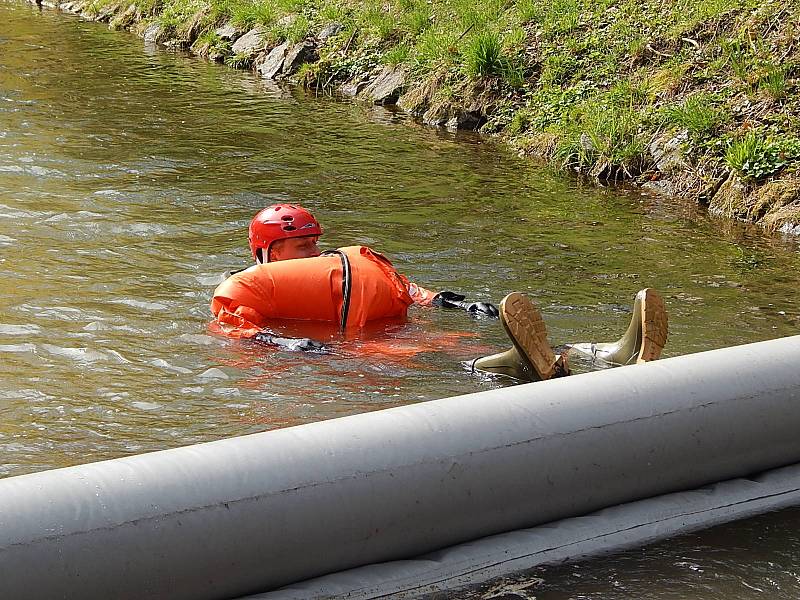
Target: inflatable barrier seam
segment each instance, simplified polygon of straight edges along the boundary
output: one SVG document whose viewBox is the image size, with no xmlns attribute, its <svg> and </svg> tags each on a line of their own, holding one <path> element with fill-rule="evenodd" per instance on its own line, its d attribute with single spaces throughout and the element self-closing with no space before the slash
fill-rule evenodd
<svg viewBox="0 0 800 600">
<path fill-rule="evenodd" d="M 229 510 L 228 505 L 251 501 L 255 501 L 288 492 L 304 489 L 316 486 L 297 486 L 280 492 L 259 495 L 242 498 L 238 500 L 219 502 L 172 512 L 167 512 L 122 522 L 117 524 L 100 527 L 57 535 L 47 536 L 25 542 L 12 543 L 4 548 L 0 548 L 0 554 L 15 546 L 25 546 L 48 541 L 87 534 L 98 531 L 110 531 L 127 526 L 135 526 L 141 523 L 148 522 L 166 517 L 171 517 L 214 508 L 224 507 Z M 780 492 L 758 496 L 741 501 L 718 506 L 713 509 L 707 509 L 696 511 L 691 511 L 672 516 L 668 518 L 655 520 L 617 531 L 625 531 L 634 530 L 640 527 L 665 521 L 682 516 L 690 516 L 723 508 L 731 507 L 762 499 L 775 498 L 800 491 L 800 487 Z M 568 545 L 542 549 L 531 555 L 568 546 Z M 325 483 L 331 484 L 355 477 L 350 477 L 333 480 Z M 592 539 L 599 539 L 617 532 L 607 533 Z M 367 474 L 381 473 L 384 471 L 374 471 Z M 500 561 L 492 564 L 501 564 L 505 561 Z M 325 485 L 324 482 L 316 485 Z"/>
</svg>

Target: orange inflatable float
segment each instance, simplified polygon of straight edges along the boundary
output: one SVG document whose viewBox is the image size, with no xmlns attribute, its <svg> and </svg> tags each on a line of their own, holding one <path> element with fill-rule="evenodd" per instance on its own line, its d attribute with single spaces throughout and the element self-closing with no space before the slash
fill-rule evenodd
<svg viewBox="0 0 800 600">
<path fill-rule="evenodd" d="M 342 332 L 358 330 L 371 321 L 405 318 L 407 309 L 412 303 L 429 304 L 435 294 L 411 283 L 395 270 L 390 261 L 381 254 L 363 246 L 349 246 L 316 257 L 286 260 L 256 265 L 233 275 L 216 288 L 211 304 L 211 309 L 221 332 L 234 337 L 252 337 L 274 320 L 303 320 L 336 323 Z"/>
</svg>

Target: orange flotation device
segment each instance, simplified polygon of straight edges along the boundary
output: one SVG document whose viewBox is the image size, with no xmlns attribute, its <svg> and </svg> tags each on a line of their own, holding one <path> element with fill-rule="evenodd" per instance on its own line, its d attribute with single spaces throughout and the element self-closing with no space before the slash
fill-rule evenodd
<svg viewBox="0 0 800 600">
<path fill-rule="evenodd" d="M 349 246 L 318 257 L 287 260 L 256 265 L 233 275 L 218 286 L 212 298 L 211 309 L 222 332 L 235 337 L 251 337 L 274 320 L 304 320 L 337 323 L 343 332 L 361 328 L 370 321 L 403 317 L 413 300 L 408 291 L 409 283 L 405 277 L 396 272 L 390 261 L 381 254 L 363 246 Z"/>
</svg>

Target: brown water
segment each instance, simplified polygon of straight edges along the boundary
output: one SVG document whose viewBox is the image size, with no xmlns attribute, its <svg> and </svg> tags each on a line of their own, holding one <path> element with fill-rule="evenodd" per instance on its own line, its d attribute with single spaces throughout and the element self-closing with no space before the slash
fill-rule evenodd
<svg viewBox="0 0 800 600">
<path fill-rule="evenodd" d="M 389 255 L 400 270 L 425 287 L 458 290 L 475 299 L 499 300 L 512 289 L 527 292 L 542 308 L 554 342 L 611 340 L 624 330 L 634 292 L 647 285 L 661 289 L 671 314 L 669 356 L 798 333 L 800 318 L 797 296 L 800 256 L 797 240 L 765 235 L 756 229 L 715 220 L 694 209 L 636 193 L 599 189 L 517 159 L 491 140 L 421 128 L 389 112 L 268 86 L 250 75 L 143 45 L 140 40 L 67 15 L 0 0 L 0 427 L 0 477 L 170 447 L 506 385 L 472 375 L 460 362 L 508 345 L 496 321 L 474 321 L 462 313 L 412 308 L 409 324 L 379 336 L 408 351 L 407 356 L 363 355 L 357 342 L 332 342 L 333 355 L 275 353 L 208 334 L 208 301 L 222 271 L 247 265 L 246 227 L 251 216 L 264 205 L 291 198 L 310 207 L 325 225 L 324 247 L 366 243 Z M 641 596 L 717 598 L 730 590 L 713 582 L 731 577 L 748 581 L 776 547 L 795 550 L 776 554 L 773 571 L 787 574 L 799 568 L 797 536 L 775 525 L 763 536 L 759 520 L 732 525 L 730 539 L 757 535 L 757 549 L 730 550 L 729 558 L 705 571 L 710 579 L 698 586 L 695 571 L 678 569 L 667 585 L 660 571 L 674 553 L 688 552 L 682 542 L 667 542 L 655 557 L 636 553 L 623 564 L 647 585 Z M 599 561 L 575 568 L 593 574 L 576 584 L 570 568 L 544 575 L 554 597 L 615 597 L 608 574 L 618 563 Z M 800 596 L 797 578 L 786 575 L 775 583 L 786 596 Z M 688 547 L 704 547 L 718 538 L 699 535 Z M 788 511 L 771 518 L 797 523 L 796 513 Z M 741 588 L 738 597 L 759 598 L 763 593 Z"/>
<path fill-rule="evenodd" d="M 694 599 L 711 600 L 758 599 L 762 598 L 792 600 L 800 597 L 800 508 L 793 508 L 734 523 L 725 524 L 702 532 L 678 537 L 644 547 L 579 563 L 536 569 L 510 577 L 498 578 L 490 583 L 458 592 L 458 600 L 620 600 L 643 599 L 673 600 Z"/>
</svg>

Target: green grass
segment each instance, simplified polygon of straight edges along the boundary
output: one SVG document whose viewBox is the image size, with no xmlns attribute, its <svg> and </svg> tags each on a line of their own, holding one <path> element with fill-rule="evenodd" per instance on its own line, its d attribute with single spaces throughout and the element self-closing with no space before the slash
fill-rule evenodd
<svg viewBox="0 0 800 600">
<path fill-rule="evenodd" d="M 464 68 L 467 75 L 475 78 L 497 76 L 502 74 L 504 67 L 504 61 L 501 42 L 498 33 L 490 31 L 484 31 L 470 38 L 463 51 Z"/>
<path fill-rule="evenodd" d="M 417 2 L 409 5 L 409 10 L 400 18 L 400 28 L 410 37 L 417 37 L 431 25 L 432 13 L 431 7 L 425 2 Z"/>
<path fill-rule="evenodd" d="M 159 13 L 163 8 L 163 0 L 135 0 L 135 5 L 142 16 L 146 18 L 151 17 Z"/>
<path fill-rule="evenodd" d="M 264 26 L 270 26 L 278 19 L 280 13 L 277 6 L 271 2 L 260 0 L 246 0 L 243 2 L 227 2 L 226 11 L 232 23 L 237 26 L 244 28 L 251 28 L 259 25 Z"/>
<path fill-rule="evenodd" d="M 763 91 L 775 100 L 782 100 L 787 96 L 788 90 L 788 82 L 785 69 L 783 67 L 772 65 L 768 65 L 763 75 L 757 80 L 757 88 Z"/>
<path fill-rule="evenodd" d="M 454 111 L 477 105 L 487 110 L 486 130 L 526 140 L 521 146 L 601 179 L 636 178 L 652 169 L 647 149 L 649 142 L 665 133 L 687 131 L 686 155 L 716 173 L 729 169 L 751 182 L 760 182 L 789 169 L 800 170 L 792 144 L 800 123 L 799 67 L 795 41 L 800 35 L 800 4 L 780 0 L 480 0 L 135 0 L 143 15 L 150 15 L 177 37 L 202 9 L 202 26 L 185 35 L 196 35 L 195 50 L 207 49 L 233 66 L 248 67 L 253 57 L 231 56 L 230 45 L 214 37 L 213 28 L 230 21 L 243 29 L 260 26 L 266 30 L 267 44 L 302 41 L 336 20 L 345 28 L 319 49 L 319 62 L 303 67 L 298 78 L 304 85 L 332 89 L 347 80 L 368 78 L 386 65 L 406 70 L 415 110 Z"/>
<path fill-rule="evenodd" d="M 749 131 L 738 139 L 729 141 L 725 152 L 724 159 L 727 166 L 745 180 L 753 182 L 758 182 L 781 171 L 784 167 L 800 159 L 800 139 L 793 137 L 781 137 L 777 139 L 764 136 L 763 132 Z"/>
<path fill-rule="evenodd" d="M 539 0 L 518 0 L 515 4 L 516 20 L 522 25 L 532 22 L 536 23 L 541 22 L 543 12 L 545 4 Z"/>
<path fill-rule="evenodd" d="M 749 46 L 747 41 L 740 38 L 738 39 L 722 39 L 720 43 L 720 48 L 727 65 L 739 80 L 746 81 L 753 67 L 754 60 Z"/>
<path fill-rule="evenodd" d="M 252 63 L 253 58 L 251 54 L 247 53 L 238 53 L 232 55 L 226 56 L 224 60 L 225 64 L 233 68 L 241 69 L 248 68 Z"/>
<path fill-rule="evenodd" d="M 596 102 L 585 105 L 574 122 L 570 132 L 556 148 L 556 155 L 566 167 L 586 171 L 599 179 L 608 180 L 618 180 L 632 177 L 642 172 L 647 164 L 644 139 L 640 132 L 642 117 L 632 104 L 617 102 L 606 104 Z"/>
<path fill-rule="evenodd" d="M 398 66 L 407 62 L 411 54 L 412 48 L 406 45 L 400 44 L 390 49 L 383 55 L 382 60 L 383 63 L 393 66 Z"/>
<path fill-rule="evenodd" d="M 199 35 L 197 39 L 192 46 L 193 50 L 204 56 L 225 58 L 229 56 L 231 52 L 231 42 L 224 40 L 213 30 L 208 30 Z"/>
<path fill-rule="evenodd" d="M 559 35 L 572 33 L 578 27 L 582 12 L 578 0 L 553 0 L 548 5 L 547 11 L 543 19 L 542 24 L 544 31 L 552 35 L 554 34 Z"/>
<path fill-rule="evenodd" d="M 417 39 L 409 60 L 419 73 L 423 73 L 432 71 L 438 68 L 452 66 L 455 62 L 457 52 L 456 45 L 458 35 L 451 32 L 441 33 L 432 28 L 422 33 Z"/>
<path fill-rule="evenodd" d="M 311 24 L 308 18 L 305 15 L 301 14 L 291 19 L 288 23 L 275 23 L 269 29 L 268 35 L 274 42 L 282 42 L 287 40 L 293 43 L 297 43 L 307 38 L 310 32 Z"/>
<path fill-rule="evenodd" d="M 663 112 L 666 122 L 686 130 L 695 137 L 704 137 L 716 131 L 729 120 L 731 115 L 708 95 L 704 93 L 699 93 L 688 97 L 681 103 L 666 107 Z"/>
</svg>

